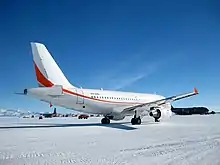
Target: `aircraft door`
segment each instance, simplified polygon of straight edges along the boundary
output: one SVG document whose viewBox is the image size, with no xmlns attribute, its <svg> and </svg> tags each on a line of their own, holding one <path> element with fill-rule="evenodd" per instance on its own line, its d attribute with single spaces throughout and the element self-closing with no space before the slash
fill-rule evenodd
<svg viewBox="0 0 220 165">
<path fill-rule="evenodd" d="M 84 94 L 82 89 L 76 89 L 76 93 L 78 94 L 77 97 L 76 104 L 84 104 L 84 96 L 83 98 Z"/>
</svg>

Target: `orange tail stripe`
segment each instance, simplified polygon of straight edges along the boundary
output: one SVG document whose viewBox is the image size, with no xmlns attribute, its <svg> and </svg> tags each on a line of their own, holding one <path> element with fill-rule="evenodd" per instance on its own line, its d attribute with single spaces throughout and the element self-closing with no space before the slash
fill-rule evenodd
<svg viewBox="0 0 220 165">
<path fill-rule="evenodd" d="M 52 87 L 54 84 L 46 78 L 45 77 L 41 72 L 35 63 L 34 64 L 35 70 L 36 72 L 36 76 L 39 83 L 46 87 Z"/>
</svg>

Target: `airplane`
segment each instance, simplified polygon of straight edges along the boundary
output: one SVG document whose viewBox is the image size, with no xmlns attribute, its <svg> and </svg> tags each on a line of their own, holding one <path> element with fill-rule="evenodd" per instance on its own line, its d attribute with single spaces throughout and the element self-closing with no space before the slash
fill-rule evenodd
<svg viewBox="0 0 220 165">
<path fill-rule="evenodd" d="M 142 121 L 143 116 L 149 115 L 149 116 L 153 117 L 155 122 L 159 122 L 163 119 L 170 118 L 172 115 L 171 107 L 172 107 L 171 103 L 175 101 L 193 96 L 199 94 L 198 90 L 195 87 L 193 92 L 184 93 L 179 95 L 175 95 L 170 97 L 166 97 L 159 95 L 155 94 L 143 93 L 137 93 L 121 91 L 115 91 L 99 89 L 85 89 L 76 87 L 71 84 L 65 76 L 44 44 L 36 42 L 30 42 L 31 46 L 33 57 L 34 66 L 36 75 L 36 79 L 38 83 L 38 87 L 30 88 L 26 89 L 20 94 L 27 95 L 48 103 L 52 105 L 63 107 L 72 110 L 74 110 L 85 113 L 100 114 L 105 118 L 100 119 L 102 124 L 109 124 L 111 120 L 123 120 L 127 116 L 133 116 L 131 120 L 131 125 L 140 125 Z"/>
</svg>

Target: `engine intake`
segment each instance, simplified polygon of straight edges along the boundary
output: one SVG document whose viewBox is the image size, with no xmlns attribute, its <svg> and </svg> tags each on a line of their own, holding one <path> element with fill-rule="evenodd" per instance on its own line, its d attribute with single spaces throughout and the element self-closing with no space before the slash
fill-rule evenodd
<svg viewBox="0 0 220 165">
<path fill-rule="evenodd" d="M 148 114 L 151 116 L 155 118 L 155 119 L 159 119 L 161 117 L 161 113 L 160 109 L 157 109 L 152 111 Z"/>
</svg>

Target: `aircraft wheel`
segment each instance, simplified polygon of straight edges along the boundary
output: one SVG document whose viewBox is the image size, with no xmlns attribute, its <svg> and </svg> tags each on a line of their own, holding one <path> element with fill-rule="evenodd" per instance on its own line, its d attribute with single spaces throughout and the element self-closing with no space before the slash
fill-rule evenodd
<svg viewBox="0 0 220 165">
<path fill-rule="evenodd" d="M 103 118 L 101 121 L 102 124 L 110 124 L 110 119 L 106 118 Z"/>
<path fill-rule="evenodd" d="M 141 119 L 139 118 L 136 119 L 137 125 L 140 125 L 141 123 Z"/>
<path fill-rule="evenodd" d="M 134 125 L 140 125 L 141 124 L 141 120 L 138 116 L 138 118 L 132 118 L 131 120 L 131 124 Z"/>
<path fill-rule="evenodd" d="M 136 119 L 134 118 L 131 119 L 131 124 L 134 125 L 136 124 Z"/>
</svg>

